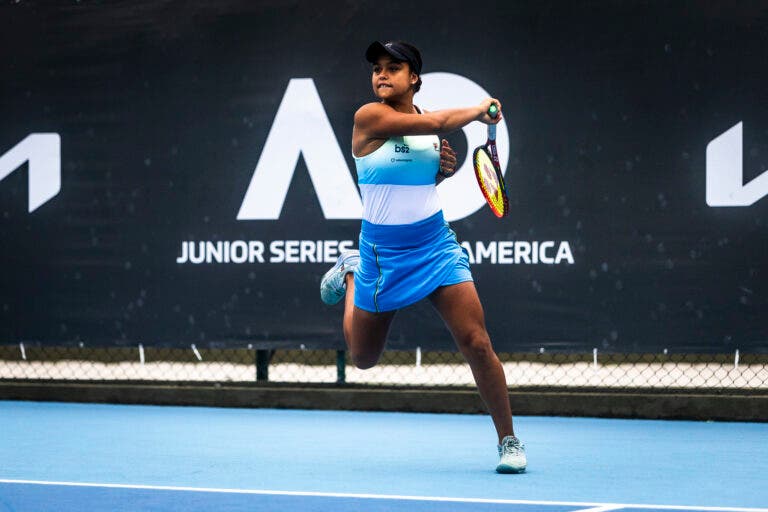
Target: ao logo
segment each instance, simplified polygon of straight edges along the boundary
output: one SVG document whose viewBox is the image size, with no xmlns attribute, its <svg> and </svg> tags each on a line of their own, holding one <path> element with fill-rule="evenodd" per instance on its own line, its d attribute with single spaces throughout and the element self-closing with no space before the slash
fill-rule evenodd
<svg viewBox="0 0 768 512">
<path fill-rule="evenodd" d="M 706 201 L 709 206 L 749 206 L 768 194 L 768 170 L 745 185 L 743 182 L 743 129 L 741 121 L 714 139 L 708 144 L 706 152 Z"/>
<path fill-rule="evenodd" d="M 238 214 L 237 220 L 273 220 L 279 218 L 299 156 L 303 157 L 326 219 L 359 219 L 362 215 L 362 204 L 350 172 L 312 79 L 292 79 L 289 83 L 276 115 Z M 435 110 L 462 105 L 474 105 L 491 95 L 481 87 L 463 76 L 449 73 L 426 73 L 422 77 L 424 87 L 416 99 L 417 104 L 429 110 Z M 466 218 L 486 204 L 476 184 L 470 157 L 465 159 L 456 175 L 443 183 L 437 188 L 447 221 Z M 502 120 L 497 127 L 497 145 L 502 172 L 506 172 L 509 150 L 509 137 L 506 123 Z M 475 122 L 463 128 L 470 149 L 483 144 L 488 136 L 485 125 Z"/>
<path fill-rule="evenodd" d="M 29 162 L 28 187 L 28 212 L 33 212 L 59 193 L 61 186 L 61 140 L 58 133 L 32 133 L 0 157 L 0 182 L 25 163 Z"/>
</svg>

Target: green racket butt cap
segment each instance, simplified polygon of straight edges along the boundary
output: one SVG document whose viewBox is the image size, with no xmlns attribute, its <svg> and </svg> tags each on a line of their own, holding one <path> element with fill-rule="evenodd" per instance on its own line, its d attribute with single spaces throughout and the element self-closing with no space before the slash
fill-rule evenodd
<svg viewBox="0 0 768 512">
<path fill-rule="evenodd" d="M 488 115 L 489 113 L 490 117 L 494 118 L 497 116 L 498 112 L 498 108 L 495 104 L 491 104 L 491 105 L 488 110 Z"/>
</svg>

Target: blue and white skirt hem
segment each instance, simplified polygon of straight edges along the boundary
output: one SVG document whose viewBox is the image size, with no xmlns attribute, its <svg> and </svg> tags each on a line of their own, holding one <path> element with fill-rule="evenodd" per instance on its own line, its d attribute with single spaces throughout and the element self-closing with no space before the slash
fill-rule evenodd
<svg viewBox="0 0 768 512">
<path fill-rule="evenodd" d="M 354 302 L 357 307 L 370 312 L 383 312 L 397 310 L 413 304 L 427 297 L 438 288 L 472 280 L 468 256 L 462 247 L 440 211 L 431 217 L 413 224 L 401 225 L 380 225 L 363 221 L 359 240 L 360 254 L 360 264 L 355 273 L 355 295 Z"/>
</svg>

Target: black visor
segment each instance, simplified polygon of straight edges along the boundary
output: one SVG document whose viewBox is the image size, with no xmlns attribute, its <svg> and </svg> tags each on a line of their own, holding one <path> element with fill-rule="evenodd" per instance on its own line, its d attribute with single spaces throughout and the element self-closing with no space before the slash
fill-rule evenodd
<svg viewBox="0 0 768 512">
<path fill-rule="evenodd" d="M 398 42 L 388 42 L 383 44 L 377 41 L 371 44 L 366 51 L 365 55 L 367 60 L 372 63 L 376 63 L 379 57 L 386 54 L 399 61 L 408 62 L 413 72 L 419 75 L 421 74 L 422 62 L 421 57 L 417 49 L 408 45 Z"/>
</svg>

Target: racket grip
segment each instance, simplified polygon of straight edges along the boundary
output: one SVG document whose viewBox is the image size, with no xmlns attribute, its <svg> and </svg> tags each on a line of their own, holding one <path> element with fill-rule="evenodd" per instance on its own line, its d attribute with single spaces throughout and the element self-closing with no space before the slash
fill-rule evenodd
<svg viewBox="0 0 768 512">
<path fill-rule="evenodd" d="M 492 118 L 496 118 L 498 114 L 498 108 L 495 104 L 491 104 L 488 110 L 488 115 Z"/>
</svg>

